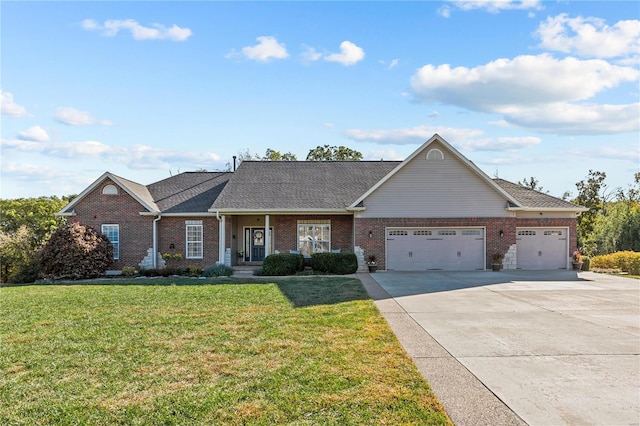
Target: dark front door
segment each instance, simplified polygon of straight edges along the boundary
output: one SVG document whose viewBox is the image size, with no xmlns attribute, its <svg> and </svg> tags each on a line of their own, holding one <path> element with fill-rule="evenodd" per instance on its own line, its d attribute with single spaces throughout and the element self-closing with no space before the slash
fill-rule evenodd
<svg viewBox="0 0 640 426">
<path fill-rule="evenodd" d="M 264 228 L 251 228 L 251 261 L 262 261 L 265 256 L 265 232 Z"/>
</svg>

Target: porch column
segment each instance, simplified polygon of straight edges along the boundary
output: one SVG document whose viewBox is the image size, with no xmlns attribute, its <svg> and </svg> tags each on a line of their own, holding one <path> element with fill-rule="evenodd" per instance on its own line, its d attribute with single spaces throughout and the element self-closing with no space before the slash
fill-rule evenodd
<svg viewBox="0 0 640 426">
<path fill-rule="evenodd" d="M 270 233 L 269 214 L 265 215 L 265 257 L 270 255 L 271 253 L 271 246 L 270 241 L 271 237 Z"/>
<path fill-rule="evenodd" d="M 219 255 L 218 264 L 223 265 L 225 264 L 225 253 L 226 249 L 225 245 L 226 235 L 226 216 L 222 215 L 219 219 L 219 233 L 218 237 L 219 247 Z"/>
</svg>

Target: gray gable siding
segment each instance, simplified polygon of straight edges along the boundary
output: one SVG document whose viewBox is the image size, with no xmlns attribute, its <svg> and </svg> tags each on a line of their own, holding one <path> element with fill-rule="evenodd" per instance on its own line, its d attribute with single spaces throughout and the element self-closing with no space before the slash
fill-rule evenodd
<svg viewBox="0 0 640 426">
<path fill-rule="evenodd" d="M 418 217 L 422 218 L 451 217 L 505 217 L 515 215 L 506 210 L 507 200 L 494 188 L 454 156 L 441 144 L 434 142 L 368 196 L 364 201 L 365 211 L 356 213 L 356 217 L 367 218 Z M 426 160 L 427 153 L 434 148 L 441 150 L 444 154 L 444 160 Z"/>
</svg>

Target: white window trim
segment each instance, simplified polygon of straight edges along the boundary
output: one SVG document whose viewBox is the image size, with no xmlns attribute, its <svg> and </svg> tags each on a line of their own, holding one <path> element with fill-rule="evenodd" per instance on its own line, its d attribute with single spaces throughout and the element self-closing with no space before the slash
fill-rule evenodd
<svg viewBox="0 0 640 426">
<path fill-rule="evenodd" d="M 319 240 L 315 239 L 311 241 L 312 245 L 311 252 L 316 252 L 316 244 L 318 241 L 323 242 L 328 242 L 328 249 L 326 252 L 330 253 L 332 249 L 332 241 L 331 220 L 299 220 L 297 223 L 296 235 L 297 237 L 297 249 L 300 250 L 300 226 L 314 226 L 314 236 L 315 234 L 315 227 L 317 226 L 328 227 L 328 232 L 329 236 L 328 240 Z"/>
<path fill-rule="evenodd" d="M 107 237 L 114 247 L 114 260 L 119 260 L 120 242 L 119 224 L 102 224 L 101 227 L 101 232 Z M 105 227 L 114 227 L 117 231 L 117 238 L 116 245 L 117 243 L 117 248 L 113 241 L 108 237 L 106 232 L 105 231 Z"/>
<path fill-rule="evenodd" d="M 185 258 L 190 259 L 202 259 L 204 254 L 203 224 L 201 220 L 186 220 L 185 223 Z M 189 241 L 189 228 L 199 228 L 199 241 Z M 201 247 L 200 250 L 200 254 L 196 256 L 190 256 L 190 245 L 195 243 L 200 243 Z"/>
</svg>

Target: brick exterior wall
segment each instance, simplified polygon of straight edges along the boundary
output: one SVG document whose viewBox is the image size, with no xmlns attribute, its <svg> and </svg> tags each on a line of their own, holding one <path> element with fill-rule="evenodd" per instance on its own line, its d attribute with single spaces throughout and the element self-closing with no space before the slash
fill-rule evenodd
<svg viewBox="0 0 640 426">
<path fill-rule="evenodd" d="M 370 255 L 375 255 L 379 269 L 386 269 L 386 235 L 385 231 L 387 227 L 486 227 L 486 269 L 491 267 L 491 255 L 497 252 L 505 254 L 511 245 L 516 244 L 516 227 L 570 227 L 569 255 L 576 249 L 576 220 L 569 218 L 543 218 L 539 219 L 508 217 L 498 217 L 494 218 L 391 218 L 355 219 L 355 245 L 364 248 L 365 259 Z M 503 231 L 503 236 L 500 236 L 500 231 Z M 371 231 L 371 238 L 368 236 Z"/>
<path fill-rule="evenodd" d="M 320 215 L 278 215 L 272 216 L 271 223 L 274 229 L 274 250 L 278 250 L 281 252 L 286 252 L 297 249 L 298 245 L 298 220 L 331 220 L 331 250 L 339 249 L 343 252 L 353 252 L 353 217 L 349 215 L 336 215 L 332 216 Z"/>
<path fill-rule="evenodd" d="M 183 259 L 179 260 L 171 260 L 167 262 L 167 267 L 180 267 L 195 266 L 205 269 L 215 265 L 218 260 L 219 247 L 218 243 L 219 227 L 219 221 L 214 217 L 209 216 L 197 217 L 172 217 L 162 217 L 158 224 L 158 251 L 161 253 L 179 253 L 183 255 Z M 187 259 L 186 254 L 186 222 L 191 220 L 201 220 L 203 227 L 203 259 Z M 229 226 L 227 223 L 227 237 L 229 234 Z M 170 248 L 173 243 L 174 249 Z"/>
<path fill-rule="evenodd" d="M 68 218 L 68 222 L 77 222 L 83 225 L 88 225 L 100 231 L 103 224 L 118 224 L 120 241 L 119 258 L 110 269 L 120 269 L 124 266 L 133 266 L 137 268 L 139 263 L 146 255 L 148 249 L 152 247 L 152 237 L 153 217 L 139 215 L 144 209 L 141 204 L 108 178 L 74 206 L 76 215 Z M 106 195 L 102 194 L 103 187 L 110 184 L 118 187 L 118 195 Z"/>
<path fill-rule="evenodd" d="M 139 264 L 147 254 L 147 250 L 153 247 L 153 226 L 154 216 L 140 215 L 140 212 L 146 211 L 142 205 L 108 178 L 100 184 L 73 207 L 77 215 L 69 217 L 69 221 L 91 226 L 101 232 L 101 224 L 119 224 L 120 240 L 120 257 L 110 269 L 121 269 L 125 266 L 139 268 Z M 214 265 L 218 259 L 218 234 L 219 226 L 216 218 L 208 215 L 203 217 L 162 217 L 158 224 L 158 252 L 163 253 L 180 253 L 185 257 L 181 260 L 167 262 L 167 266 L 186 266 L 193 265 L 205 269 Z M 186 259 L 186 220 L 202 220 L 203 224 L 204 257 L 200 259 Z M 102 189 L 109 184 L 118 186 L 118 195 L 102 195 Z M 227 247 L 231 240 L 231 226 L 227 223 Z M 170 250 L 170 244 L 174 244 L 175 248 Z"/>
</svg>

